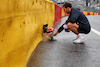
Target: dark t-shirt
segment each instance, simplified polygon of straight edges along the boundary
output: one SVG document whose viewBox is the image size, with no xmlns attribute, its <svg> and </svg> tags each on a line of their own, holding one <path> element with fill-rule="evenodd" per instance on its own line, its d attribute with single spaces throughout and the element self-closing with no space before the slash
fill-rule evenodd
<svg viewBox="0 0 100 67">
<path fill-rule="evenodd" d="M 68 23 L 68 22 L 75 23 L 82 24 L 84 28 L 88 30 L 90 26 L 89 22 L 86 16 L 81 12 L 77 9 L 75 8 L 71 8 L 71 11 L 67 21 L 65 22 Z M 63 26 L 63 24 L 58 30 L 58 32 L 60 32 L 64 29 Z M 74 22 L 73 20 L 74 18 Z"/>
</svg>

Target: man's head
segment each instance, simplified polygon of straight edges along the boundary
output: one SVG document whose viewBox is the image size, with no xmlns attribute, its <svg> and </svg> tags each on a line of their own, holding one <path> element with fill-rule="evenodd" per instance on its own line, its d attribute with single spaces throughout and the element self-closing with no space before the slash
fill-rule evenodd
<svg viewBox="0 0 100 67">
<path fill-rule="evenodd" d="M 63 6 L 64 12 L 67 12 L 65 13 L 70 14 L 72 5 L 71 4 L 66 2 Z"/>
</svg>

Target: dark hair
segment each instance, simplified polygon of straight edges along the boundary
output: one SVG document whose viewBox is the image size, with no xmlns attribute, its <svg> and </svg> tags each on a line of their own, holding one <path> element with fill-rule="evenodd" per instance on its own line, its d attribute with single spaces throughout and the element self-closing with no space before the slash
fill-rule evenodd
<svg viewBox="0 0 100 67">
<path fill-rule="evenodd" d="M 72 8 L 70 7 L 72 7 L 71 3 L 65 2 L 63 5 L 63 7 L 67 8 L 68 7 Z"/>
</svg>

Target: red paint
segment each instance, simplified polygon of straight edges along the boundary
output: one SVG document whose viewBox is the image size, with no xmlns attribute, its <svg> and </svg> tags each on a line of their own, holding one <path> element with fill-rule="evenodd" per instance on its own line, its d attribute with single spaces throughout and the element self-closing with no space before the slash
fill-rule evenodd
<svg viewBox="0 0 100 67">
<path fill-rule="evenodd" d="M 94 16 L 94 11 L 93 14 Z"/>
<path fill-rule="evenodd" d="M 81 11 L 82 13 L 84 12 L 82 11 Z"/>
<path fill-rule="evenodd" d="M 100 15 L 100 13 L 97 14 Z"/>
<path fill-rule="evenodd" d="M 87 12 L 87 15 L 90 15 L 90 12 Z"/>
<path fill-rule="evenodd" d="M 55 3 L 54 2 L 55 6 L 55 16 L 54 25 L 60 21 L 61 20 L 62 12 L 62 7 L 59 6 Z"/>
</svg>

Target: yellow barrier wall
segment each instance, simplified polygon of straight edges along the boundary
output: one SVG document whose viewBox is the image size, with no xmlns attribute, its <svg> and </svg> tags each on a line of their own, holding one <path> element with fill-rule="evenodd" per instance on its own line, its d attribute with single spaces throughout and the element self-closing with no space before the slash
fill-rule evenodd
<svg viewBox="0 0 100 67">
<path fill-rule="evenodd" d="M 87 12 L 85 11 L 82 12 L 84 13 L 82 14 L 87 15 Z"/>
<path fill-rule="evenodd" d="M 0 0 L 0 5 L 1 3 L 0 10 L 0 67 L 26 67 L 26 65 L 31 54 L 34 50 L 38 44 L 42 39 L 42 30 L 43 24 L 49 23 L 48 24 L 51 26 L 53 26 L 54 18 L 54 6 L 53 2 L 44 0 Z"/>
<path fill-rule="evenodd" d="M 62 17 L 66 16 L 65 15 L 63 8 L 62 11 Z"/>
</svg>

